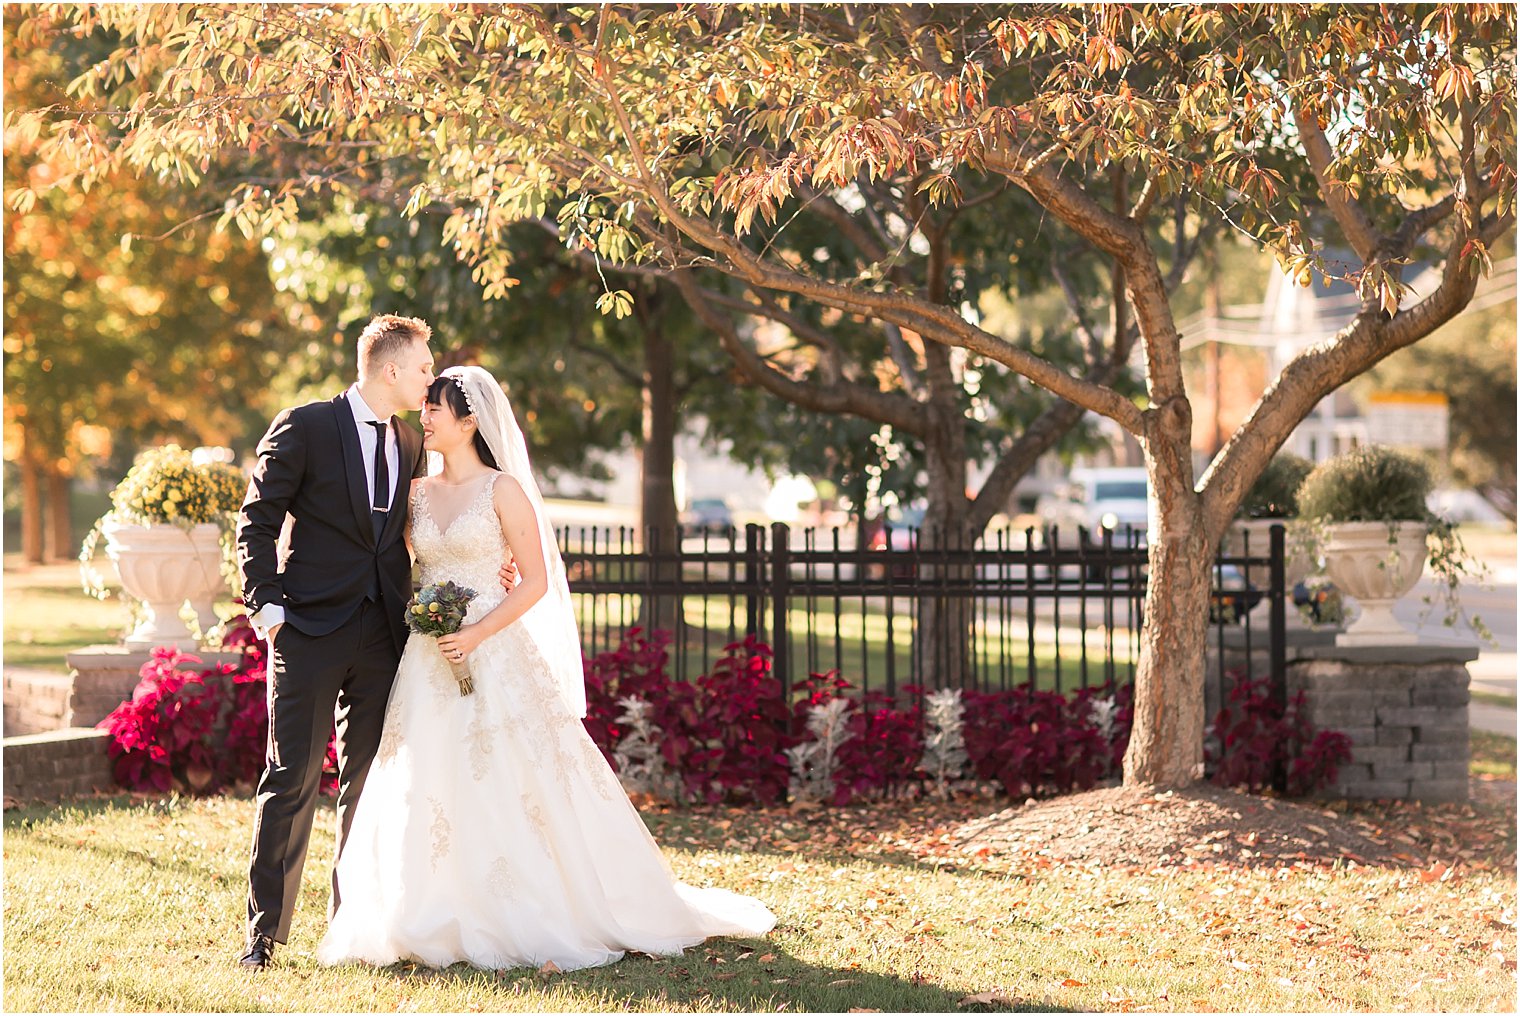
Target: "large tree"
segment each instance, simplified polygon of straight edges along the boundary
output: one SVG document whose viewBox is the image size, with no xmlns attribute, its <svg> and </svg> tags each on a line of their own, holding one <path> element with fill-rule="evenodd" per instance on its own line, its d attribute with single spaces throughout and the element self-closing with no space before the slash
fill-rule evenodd
<svg viewBox="0 0 1520 1016">
<path fill-rule="evenodd" d="M 1323 396 L 1452 318 L 1470 298 L 1492 243 L 1514 227 L 1514 13 L 1507 5 L 1404 7 L 1199 6 L 841 7 L 508 8 L 488 13 L 415 7 L 88 9 L 75 20 L 121 33 L 122 49 L 80 84 L 123 114 L 111 122 L 25 113 L 21 120 L 88 176 L 128 166 L 195 176 L 208 146 L 298 146 L 314 170 L 233 202 L 229 219 L 279 218 L 295 192 L 332 181 L 362 164 L 426 150 L 431 163 L 413 198 L 443 196 L 456 207 L 450 234 L 489 290 L 509 285 L 511 256 L 501 239 L 511 222 L 545 216 L 550 200 L 608 260 L 721 272 L 747 287 L 882 321 L 998 363 L 1068 402 L 1110 418 L 1142 444 L 1155 498 L 1147 596 L 1126 780 L 1173 785 L 1195 779 L 1201 768 L 1208 562 L 1246 488 L 1295 426 Z M 979 327 L 973 315 L 895 286 L 880 274 L 830 279 L 757 238 L 757 224 L 784 223 L 813 193 L 846 194 L 859 178 L 887 179 L 919 169 L 932 208 L 968 176 L 1021 189 L 1066 229 L 1112 259 L 1123 299 L 1111 339 L 1135 328 L 1146 368 L 1146 395 L 1135 400 L 1106 378 L 1076 372 Z M 1192 413 L 1168 283 L 1182 247 L 1154 227 L 1162 215 L 1218 221 L 1271 249 L 1306 282 L 1315 271 L 1353 279 L 1364 302 L 1349 325 L 1290 361 L 1200 477 L 1191 454 Z M 1400 271 L 1416 255 L 1442 263 L 1441 281 L 1430 293 L 1406 294 Z M 1355 252 L 1349 264 L 1323 258 L 1332 243 Z"/>
<path fill-rule="evenodd" d="M 21 482 L 22 549 L 27 561 L 70 560 L 79 552 L 70 512 L 73 478 L 103 457 L 127 461 L 139 442 L 168 439 L 191 444 L 225 444 L 241 438 L 261 413 L 258 396 L 274 364 L 284 358 L 293 334 L 273 308 L 274 293 L 257 243 L 214 229 L 191 194 L 123 170 L 96 178 L 88 190 L 45 186 L 67 175 L 68 165 L 51 158 L 41 138 L 23 126 L 6 126 L 4 184 L 14 194 L 36 186 L 40 197 L 13 202 L 4 222 L 5 456 L 16 464 Z M 63 87 L 79 68 L 110 50 L 66 38 L 21 39 L 16 19 L 7 17 L 4 27 L 5 95 L 8 109 L 67 102 Z"/>
</svg>

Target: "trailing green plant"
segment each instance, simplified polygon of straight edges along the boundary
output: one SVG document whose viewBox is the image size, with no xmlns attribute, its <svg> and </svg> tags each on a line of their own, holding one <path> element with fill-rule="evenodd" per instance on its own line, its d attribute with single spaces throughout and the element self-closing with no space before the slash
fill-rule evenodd
<svg viewBox="0 0 1520 1016">
<path fill-rule="evenodd" d="M 1298 490 L 1313 467 L 1310 461 L 1290 452 L 1281 452 L 1271 459 L 1248 491 L 1236 515 L 1242 518 L 1289 518 L 1299 515 Z"/>
<path fill-rule="evenodd" d="M 98 599 L 106 598 L 103 578 L 94 565 L 105 526 L 111 523 L 140 525 L 173 524 L 187 530 L 198 524 L 217 524 L 220 530 L 221 570 L 235 596 L 239 594 L 240 582 L 234 547 L 236 518 L 247 488 L 247 477 L 238 469 L 217 461 L 197 462 L 191 452 L 173 443 L 145 450 L 137 456 L 131 469 L 110 493 L 112 508 L 96 520 L 82 542 L 79 557 L 84 592 Z"/>
<path fill-rule="evenodd" d="M 1426 525 L 1430 572 L 1439 582 L 1444 624 L 1452 626 L 1462 619 L 1485 641 L 1493 642 L 1488 627 L 1476 616 L 1466 616 L 1455 592 L 1463 580 L 1482 580 L 1487 572 L 1467 551 L 1453 524 L 1430 510 L 1427 503 L 1435 484 L 1427 467 L 1415 457 L 1381 445 L 1363 445 L 1318 464 L 1308 475 L 1298 491 L 1299 508 L 1316 551 L 1322 548 L 1328 525 L 1355 522 L 1385 522 L 1388 526 L 1390 547 L 1395 546 L 1398 523 L 1409 522 Z M 1435 607 L 1437 596 L 1425 596 L 1426 609 Z"/>
</svg>

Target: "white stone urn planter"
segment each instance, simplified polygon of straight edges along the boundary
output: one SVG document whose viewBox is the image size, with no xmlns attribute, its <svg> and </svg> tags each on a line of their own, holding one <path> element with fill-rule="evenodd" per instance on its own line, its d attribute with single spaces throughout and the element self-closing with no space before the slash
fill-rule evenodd
<svg viewBox="0 0 1520 1016">
<path fill-rule="evenodd" d="M 1267 557 L 1270 552 L 1270 530 L 1273 525 L 1281 525 L 1286 529 L 1292 520 L 1281 518 L 1235 519 L 1227 531 L 1224 542 L 1224 557 Z M 1314 573 L 1316 564 L 1301 541 L 1296 541 L 1285 532 L 1284 583 L 1287 600 L 1285 616 L 1287 629 L 1305 629 L 1311 626 L 1292 602 L 1293 588 Z M 1250 613 L 1252 628 L 1259 628 L 1270 623 L 1271 600 L 1265 596 Z M 1265 591 L 1269 583 L 1269 575 L 1264 564 L 1259 568 L 1254 565 L 1251 572 L 1252 584 Z M 1249 552 L 1246 547 L 1249 535 Z"/>
<path fill-rule="evenodd" d="M 1328 524 L 1322 546 L 1328 575 L 1338 588 L 1361 604 L 1361 614 L 1335 641 L 1340 646 L 1417 645 L 1419 638 L 1391 613 L 1393 605 L 1414 587 L 1422 575 L 1428 555 L 1427 540 L 1428 527 L 1423 521 L 1389 522 L 1377 521 Z"/>
<path fill-rule="evenodd" d="M 170 524 L 143 525 L 108 522 L 102 526 L 108 557 L 115 563 L 125 592 L 144 603 L 145 618 L 125 639 L 126 647 L 145 649 L 171 645 L 184 650 L 197 648 L 197 639 L 179 615 L 182 606 L 188 599 L 194 611 L 203 634 L 218 622 L 212 603 L 227 587 L 221 571 L 220 526 L 207 522 L 186 528 Z"/>
</svg>

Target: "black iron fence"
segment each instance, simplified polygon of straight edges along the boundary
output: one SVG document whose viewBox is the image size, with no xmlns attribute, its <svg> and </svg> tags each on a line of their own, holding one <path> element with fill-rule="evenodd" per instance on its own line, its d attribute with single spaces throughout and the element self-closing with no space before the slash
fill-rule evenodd
<svg viewBox="0 0 1520 1016">
<path fill-rule="evenodd" d="M 987 532 L 966 548 L 933 546 L 917 531 L 885 531 L 879 547 L 860 546 L 840 530 L 795 530 L 779 523 L 717 533 L 689 531 L 662 543 L 653 530 L 641 541 L 633 528 L 562 530 L 559 535 L 578 613 L 583 648 L 588 657 L 616 646 L 630 626 L 671 631 L 671 673 L 685 679 L 704 672 L 726 645 L 752 634 L 773 647 L 775 673 L 785 686 L 810 674 L 834 669 L 858 688 L 896 693 L 906 686 L 999 689 L 1025 684 L 1057 690 L 1132 681 L 1139 659 L 1147 565 L 1142 533 L 1004 529 Z M 1254 678 L 1263 665 L 1279 690 L 1283 685 L 1285 612 L 1289 605 L 1283 579 L 1283 528 L 1273 526 L 1267 545 L 1217 557 L 1209 620 L 1219 653 Z"/>
</svg>

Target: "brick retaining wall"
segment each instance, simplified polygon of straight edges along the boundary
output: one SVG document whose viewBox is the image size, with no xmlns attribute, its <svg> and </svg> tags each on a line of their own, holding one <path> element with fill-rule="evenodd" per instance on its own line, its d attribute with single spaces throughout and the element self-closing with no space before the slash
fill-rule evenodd
<svg viewBox="0 0 1520 1016">
<path fill-rule="evenodd" d="M 19 802 L 54 801 L 114 788 L 110 761 L 106 753 L 108 733 L 91 728 L 68 728 L 62 730 L 4 738 L 0 745 L 0 754 L 3 758 L 3 781 L 5 797 Z"/>
<path fill-rule="evenodd" d="M 67 726 L 68 702 L 72 681 L 70 674 L 27 669 L 7 669 L 3 679 L 3 733 L 6 737 L 58 730 Z"/>
</svg>

